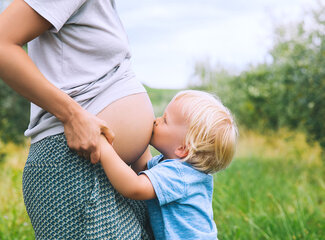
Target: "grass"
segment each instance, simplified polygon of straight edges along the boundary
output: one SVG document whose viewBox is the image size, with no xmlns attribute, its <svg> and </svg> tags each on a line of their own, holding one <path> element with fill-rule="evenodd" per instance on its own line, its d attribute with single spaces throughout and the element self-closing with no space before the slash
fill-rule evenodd
<svg viewBox="0 0 325 240">
<path fill-rule="evenodd" d="M 5 161 L 0 162 L 0 190 L 1 188 L 0 197 L 0 240 L 12 240 L 17 239 L 21 240 L 34 238 L 33 230 L 30 221 L 26 212 L 22 196 L 22 173 L 25 161 L 27 157 L 27 147 L 18 147 L 11 144 L 5 146 L 0 149 L 8 153 Z"/>
<path fill-rule="evenodd" d="M 325 235 L 325 177 L 325 169 L 321 157 L 321 151 L 318 145 L 310 146 L 303 135 L 282 130 L 270 136 L 264 136 L 248 131 L 241 131 L 241 135 L 236 158 L 228 169 L 215 175 L 215 184 L 213 204 L 214 216 L 218 227 L 220 239 L 270 239 L 274 240 L 291 239 L 321 240 Z"/>
<path fill-rule="evenodd" d="M 322 239 L 325 235 L 324 212 L 325 212 L 324 201 L 324 170 L 316 165 L 309 165 L 281 159 L 242 158 L 236 160 L 228 170 L 220 173 L 215 176 L 215 184 L 213 204 L 214 214 L 221 239 L 270 239 L 274 240 L 281 239 Z"/>
</svg>

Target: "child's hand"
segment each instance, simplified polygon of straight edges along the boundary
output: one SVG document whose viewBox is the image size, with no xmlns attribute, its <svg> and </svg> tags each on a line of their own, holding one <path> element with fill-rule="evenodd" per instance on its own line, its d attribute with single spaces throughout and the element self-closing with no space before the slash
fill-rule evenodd
<svg viewBox="0 0 325 240">
<path fill-rule="evenodd" d="M 105 132 L 101 135 L 105 137 L 108 142 L 112 145 L 113 145 L 113 143 L 115 136 L 114 132 L 109 128 L 106 128 L 101 131 L 103 131 Z"/>
</svg>

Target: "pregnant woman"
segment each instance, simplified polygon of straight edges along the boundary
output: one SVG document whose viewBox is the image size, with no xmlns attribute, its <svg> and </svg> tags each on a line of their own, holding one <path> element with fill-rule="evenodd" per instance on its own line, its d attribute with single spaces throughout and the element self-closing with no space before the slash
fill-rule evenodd
<svg viewBox="0 0 325 240">
<path fill-rule="evenodd" d="M 154 117 L 151 104 L 144 88 L 135 78 L 130 66 L 130 54 L 126 35 L 115 8 L 115 0 L 53 0 L 49 1 L 39 0 L 15 0 L 0 16 L 0 77 L 17 92 L 31 101 L 31 113 L 29 126 L 25 133 L 31 140 L 30 152 L 23 172 L 23 191 L 25 204 L 35 232 L 35 239 L 153 239 L 143 202 L 126 199 L 116 192 L 108 181 L 100 164 L 91 164 L 88 159 L 93 163 L 97 163 L 99 159 L 99 138 L 102 133 L 111 141 L 110 128 L 115 133 L 114 148 L 125 161 L 130 164 L 148 153 L 148 145 L 151 135 Z M 28 42 L 28 56 L 21 47 Z"/>
</svg>

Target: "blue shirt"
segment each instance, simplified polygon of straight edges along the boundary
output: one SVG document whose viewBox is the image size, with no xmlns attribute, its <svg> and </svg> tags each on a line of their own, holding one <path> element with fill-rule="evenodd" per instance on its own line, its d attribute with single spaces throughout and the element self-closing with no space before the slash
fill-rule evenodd
<svg viewBox="0 0 325 240">
<path fill-rule="evenodd" d="M 213 217 L 212 203 L 213 187 L 213 177 L 195 169 L 189 164 L 178 159 L 172 159 L 162 160 L 164 155 L 158 155 L 150 160 L 147 165 L 149 170 L 141 172 L 147 175 L 151 182 L 158 198 L 146 201 L 148 209 L 151 224 L 154 234 L 156 240 L 181 240 L 185 239 L 188 240 L 192 239 L 199 240 L 217 240 L 217 229 Z"/>
</svg>

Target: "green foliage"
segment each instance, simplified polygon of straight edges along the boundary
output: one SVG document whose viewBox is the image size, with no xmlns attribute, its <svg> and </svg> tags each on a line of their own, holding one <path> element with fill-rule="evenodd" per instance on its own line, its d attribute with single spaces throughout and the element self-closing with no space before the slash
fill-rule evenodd
<svg viewBox="0 0 325 240">
<path fill-rule="evenodd" d="M 275 77 L 279 83 L 283 86 L 281 93 L 284 107 L 281 109 L 283 113 L 282 122 L 287 126 L 294 128 L 301 128 L 306 132 L 309 139 L 318 141 L 324 149 L 325 147 L 325 129 L 323 124 L 325 116 L 325 70 L 323 66 L 325 66 L 325 20 L 325 7 L 323 6 L 316 12 L 312 12 L 313 30 L 306 30 L 303 23 L 298 24 L 296 31 L 290 36 L 283 31 L 278 36 L 278 43 L 271 53 L 275 61 L 272 66 L 276 73 Z"/>
<path fill-rule="evenodd" d="M 270 52 L 273 61 L 255 66 L 237 76 L 226 74 L 224 70 L 217 68 L 213 70 L 209 65 L 197 64 L 196 73 L 200 80 L 200 88 L 210 91 L 215 91 L 232 111 L 241 125 L 248 128 L 264 132 L 278 129 L 283 127 L 295 130 L 300 130 L 305 132 L 309 141 L 318 141 L 325 151 L 325 130 L 324 125 L 325 111 L 325 8 L 319 2 L 319 8 L 305 17 L 309 22 L 308 28 L 303 20 L 293 28 L 285 27 L 278 27 L 276 34 L 276 44 Z"/>
<path fill-rule="evenodd" d="M 0 79 L 0 142 L 4 143 L 13 142 L 18 143 L 22 143 L 24 140 L 23 134 L 27 127 L 29 118 L 29 104 L 27 100 L 20 96 L 16 93 L 10 88 Z"/>
</svg>

